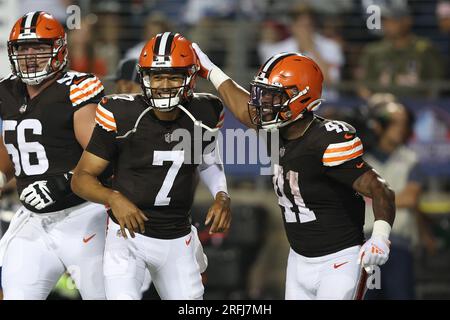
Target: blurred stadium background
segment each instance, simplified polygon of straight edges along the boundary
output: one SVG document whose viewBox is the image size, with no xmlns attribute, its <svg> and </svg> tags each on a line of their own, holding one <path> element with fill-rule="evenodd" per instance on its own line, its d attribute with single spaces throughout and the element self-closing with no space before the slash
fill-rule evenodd
<svg viewBox="0 0 450 320">
<path fill-rule="evenodd" d="M 69 5 L 77 5 L 81 10 L 81 29 L 68 30 L 70 66 L 74 70 L 95 73 L 103 79 L 108 94 L 115 92 L 114 81 L 110 80 L 122 58 L 138 57 L 143 42 L 161 31 L 177 31 L 198 44 L 211 58 L 242 86 L 249 84 L 258 67 L 267 57 L 280 51 L 299 50 L 318 59 L 326 75 L 325 102 L 321 110 L 322 114 L 351 122 L 363 134 L 367 151 L 377 149 L 378 136 L 373 134 L 371 123 L 380 118 L 371 111 L 377 103 L 374 93 L 390 92 L 409 109 L 415 117 L 411 134 L 404 144 L 418 157 L 418 165 L 413 169 L 421 175 L 413 181 L 421 186 L 420 196 L 406 205 L 413 228 L 398 238 L 407 242 L 404 246 L 399 242 L 405 256 L 393 252 L 391 258 L 396 265 L 389 278 L 391 284 L 403 290 L 413 289 L 412 297 L 419 299 L 450 299 L 450 32 L 450 1 L 432 0 L 323 0 L 306 1 L 282 0 L 0 0 L 0 76 L 10 73 L 6 44 L 10 30 L 16 19 L 26 12 L 40 10 L 48 11 L 66 25 Z M 202 226 L 211 198 L 207 191 L 200 185 L 192 214 L 209 259 L 209 268 L 204 276 L 206 299 L 283 299 L 285 270 L 288 247 L 277 202 L 269 176 L 259 176 L 259 165 L 226 165 L 233 207 L 233 224 L 229 235 L 210 237 Z M 13 190 L 3 194 L 0 206 L 1 230 L 5 230 L 17 205 Z M 69 280 L 63 279 L 52 297 L 70 299 L 79 298 Z M 382 28 L 369 29 L 367 22 L 374 4 L 382 10 Z M 242 127 L 229 113 L 223 129 Z M 214 93 L 213 86 L 200 79 L 196 89 Z M 413 272 L 407 283 L 397 283 L 396 279 L 406 272 Z M 385 298 L 403 297 L 387 292 Z M 157 298 L 153 290 L 145 298 Z"/>
</svg>

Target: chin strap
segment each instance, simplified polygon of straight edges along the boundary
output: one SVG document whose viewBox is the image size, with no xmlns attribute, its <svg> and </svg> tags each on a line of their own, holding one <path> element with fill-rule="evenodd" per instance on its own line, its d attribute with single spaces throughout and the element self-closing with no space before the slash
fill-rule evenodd
<svg viewBox="0 0 450 320">
<path fill-rule="evenodd" d="M 303 117 L 304 113 L 305 110 L 310 111 L 318 110 L 317 109 L 324 100 L 325 99 L 317 99 L 313 101 L 304 109 L 304 111 L 302 112 L 295 118 L 282 123 L 277 127 L 280 128 L 287 126 L 293 122 L 294 122 Z"/>
</svg>

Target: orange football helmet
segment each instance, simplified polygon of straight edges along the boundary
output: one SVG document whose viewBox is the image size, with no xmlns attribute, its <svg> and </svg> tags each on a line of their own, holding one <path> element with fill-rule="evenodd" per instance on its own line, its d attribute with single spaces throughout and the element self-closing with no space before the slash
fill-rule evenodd
<svg viewBox="0 0 450 320">
<path fill-rule="evenodd" d="M 304 112 L 315 110 L 323 100 L 321 97 L 322 91 L 323 75 L 318 65 L 310 58 L 298 53 L 291 52 L 274 55 L 263 64 L 251 85 L 250 94 L 250 100 L 248 104 L 249 112 L 252 122 L 260 128 L 271 130 L 285 126 L 303 117 Z"/>
<path fill-rule="evenodd" d="M 37 11 L 27 13 L 15 23 L 10 34 L 8 44 L 8 54 L 10 61 L 13 74 L 20 78 L 25 83 L 31 85 L 36 85 L 47 79 L 63 69 L 67 64 L 67 45 L 66 34 L 62 25 L 52 16 L 45 12 Z M 49 51 L 43 52 L 36 50 L 32 53 L 28 51 L 20 52 L 21 47 L 33 46 L 34 45 L 49 45 Z M 38 70 L 40 60 L 48 58 L 48 61 L 42 70 Z"/>
<path fill-rule="evenodd" d="M 161 111 L 169 111 L 180 105 L 182 105 L 189 101 L 193 94 L 197 74 L 200 69 L 200 64 L 190 41 L 177 33 L 165 32 L 157 35 L 147 42 L 140 55 L 138 66 L 141 84 L 145 98 L 152 107 Z M 169 94 L 159 95 L 156 93 L 161 89 L 152 87 L 150 77 L 156 74 L 175 74 L 183 76 L 183 82 L 181 86 L 168 88 Z"/>
</svg>

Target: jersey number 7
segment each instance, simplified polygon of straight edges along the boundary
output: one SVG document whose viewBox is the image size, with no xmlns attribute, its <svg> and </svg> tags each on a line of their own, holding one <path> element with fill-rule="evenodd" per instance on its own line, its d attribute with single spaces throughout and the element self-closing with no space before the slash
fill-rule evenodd
<svg viewBox="0 0 450 320">
<path fill-rule="evenodd" d="M 175 151 L 154 151 L 153 161 L 153 165 L 162 166 L 164 161 L 171 161 L 172 164 L 163 182 L 162 186 L 157 195 L 155 199 L 154 206 L 165 206 L 169 205 L 171 199 L 168 195 L 174 183 L 176 176 L 182 165 L 184 161 L 184 150 L 177 150 Z"/>
</svg>

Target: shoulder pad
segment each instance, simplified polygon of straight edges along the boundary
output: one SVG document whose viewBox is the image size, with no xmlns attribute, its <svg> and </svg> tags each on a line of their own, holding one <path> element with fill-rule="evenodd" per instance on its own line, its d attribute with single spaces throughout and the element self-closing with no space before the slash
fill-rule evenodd
<svg viewBox="0 0 450 320">
<path fill-rule="evenodd" d="M 339 165 L 347 161 L 363 155 L 363 146 L 361 141 L 357 135 L 354 127 L 343 121 L 324 120 L 321 125 L 321 138 L 320 136 L 321 149 L 323 153 L 322 161 L 324 166 L 334 166 Z"/>
<path fill-rule="evenodd" d="M 9 74 L 4 77 L 0 78 L 0 83 L 8 80 L 13 80 L 17 78 L 14 74 L 11 73 Z"/>
<path fill-rule="evenodd" d="M 105 100 L 111 101 L 115 101 L 120 102 L 121 100 L 124 101 L 134 101 L 139 94 L 113 94 L 103 97 L 102 101 L 107 101 Z"/>
<path fill-rule="evenodd" d="M 103 95 L 102 91 L 104 90 L 103 84 L 101 82 L 98 77 L 92 74 L 71 71 L 67 71 L 63 76 L 63 77 L 57 80 L 58 83 L 66 85 L 70 87 L 69 97 L 71 102 L 74 107 L 80 106 L 89 102 L 90 99 L 95 99 L 99 96 Z M 97 99 L 95 103 L 99 102 Z"/>
<path fill-rule="evenodd" d="M 324 134 L 331 136 L 334 136 L 335 140 L 345 136 L 345 134 L 356 134 L 356 132 L 355 128 L 351 125 L 343 121 L 324 119 L 324 121 L 320 124 L 320 128 L 322 129 Z"/>
<path fill-rule="evenodd" d="M 212 94 L 206 93 L 195 93 L 192 103 L 190 105 L 192 111 L 195 117 L 203 122 L 207 125 L 213 128 L 218 128 L 222 127 L 224 120 L 225 115 L 222 101 L 216 96 Z"/>
<path fill-rule="evenodd" d="M 139 98 L 142 94 L 111 94 L 113 95 L 104 96 L 100 102 L 97 107 L 96 118 L 96 122 L 103 128 L 108 131 L 113 131 L 117 132 L 119 127 L 118 123 L 122 123 L 123 120 L 132 117 L 137 111 L 138 115 L 142 111 L 140 108 L 136 108 Z"/>
<path fill-rule="evenodd" d="M 109 101 L 107 97 L 103 97 L 101 101 L 97 106 L 95 120 L 96 124 L 97 124 L 107 131 L 112 131 L 117 132 L 117 126 L 113 111 L 110 109 L 112 109 L 110 105 Z"/>
</svg>

